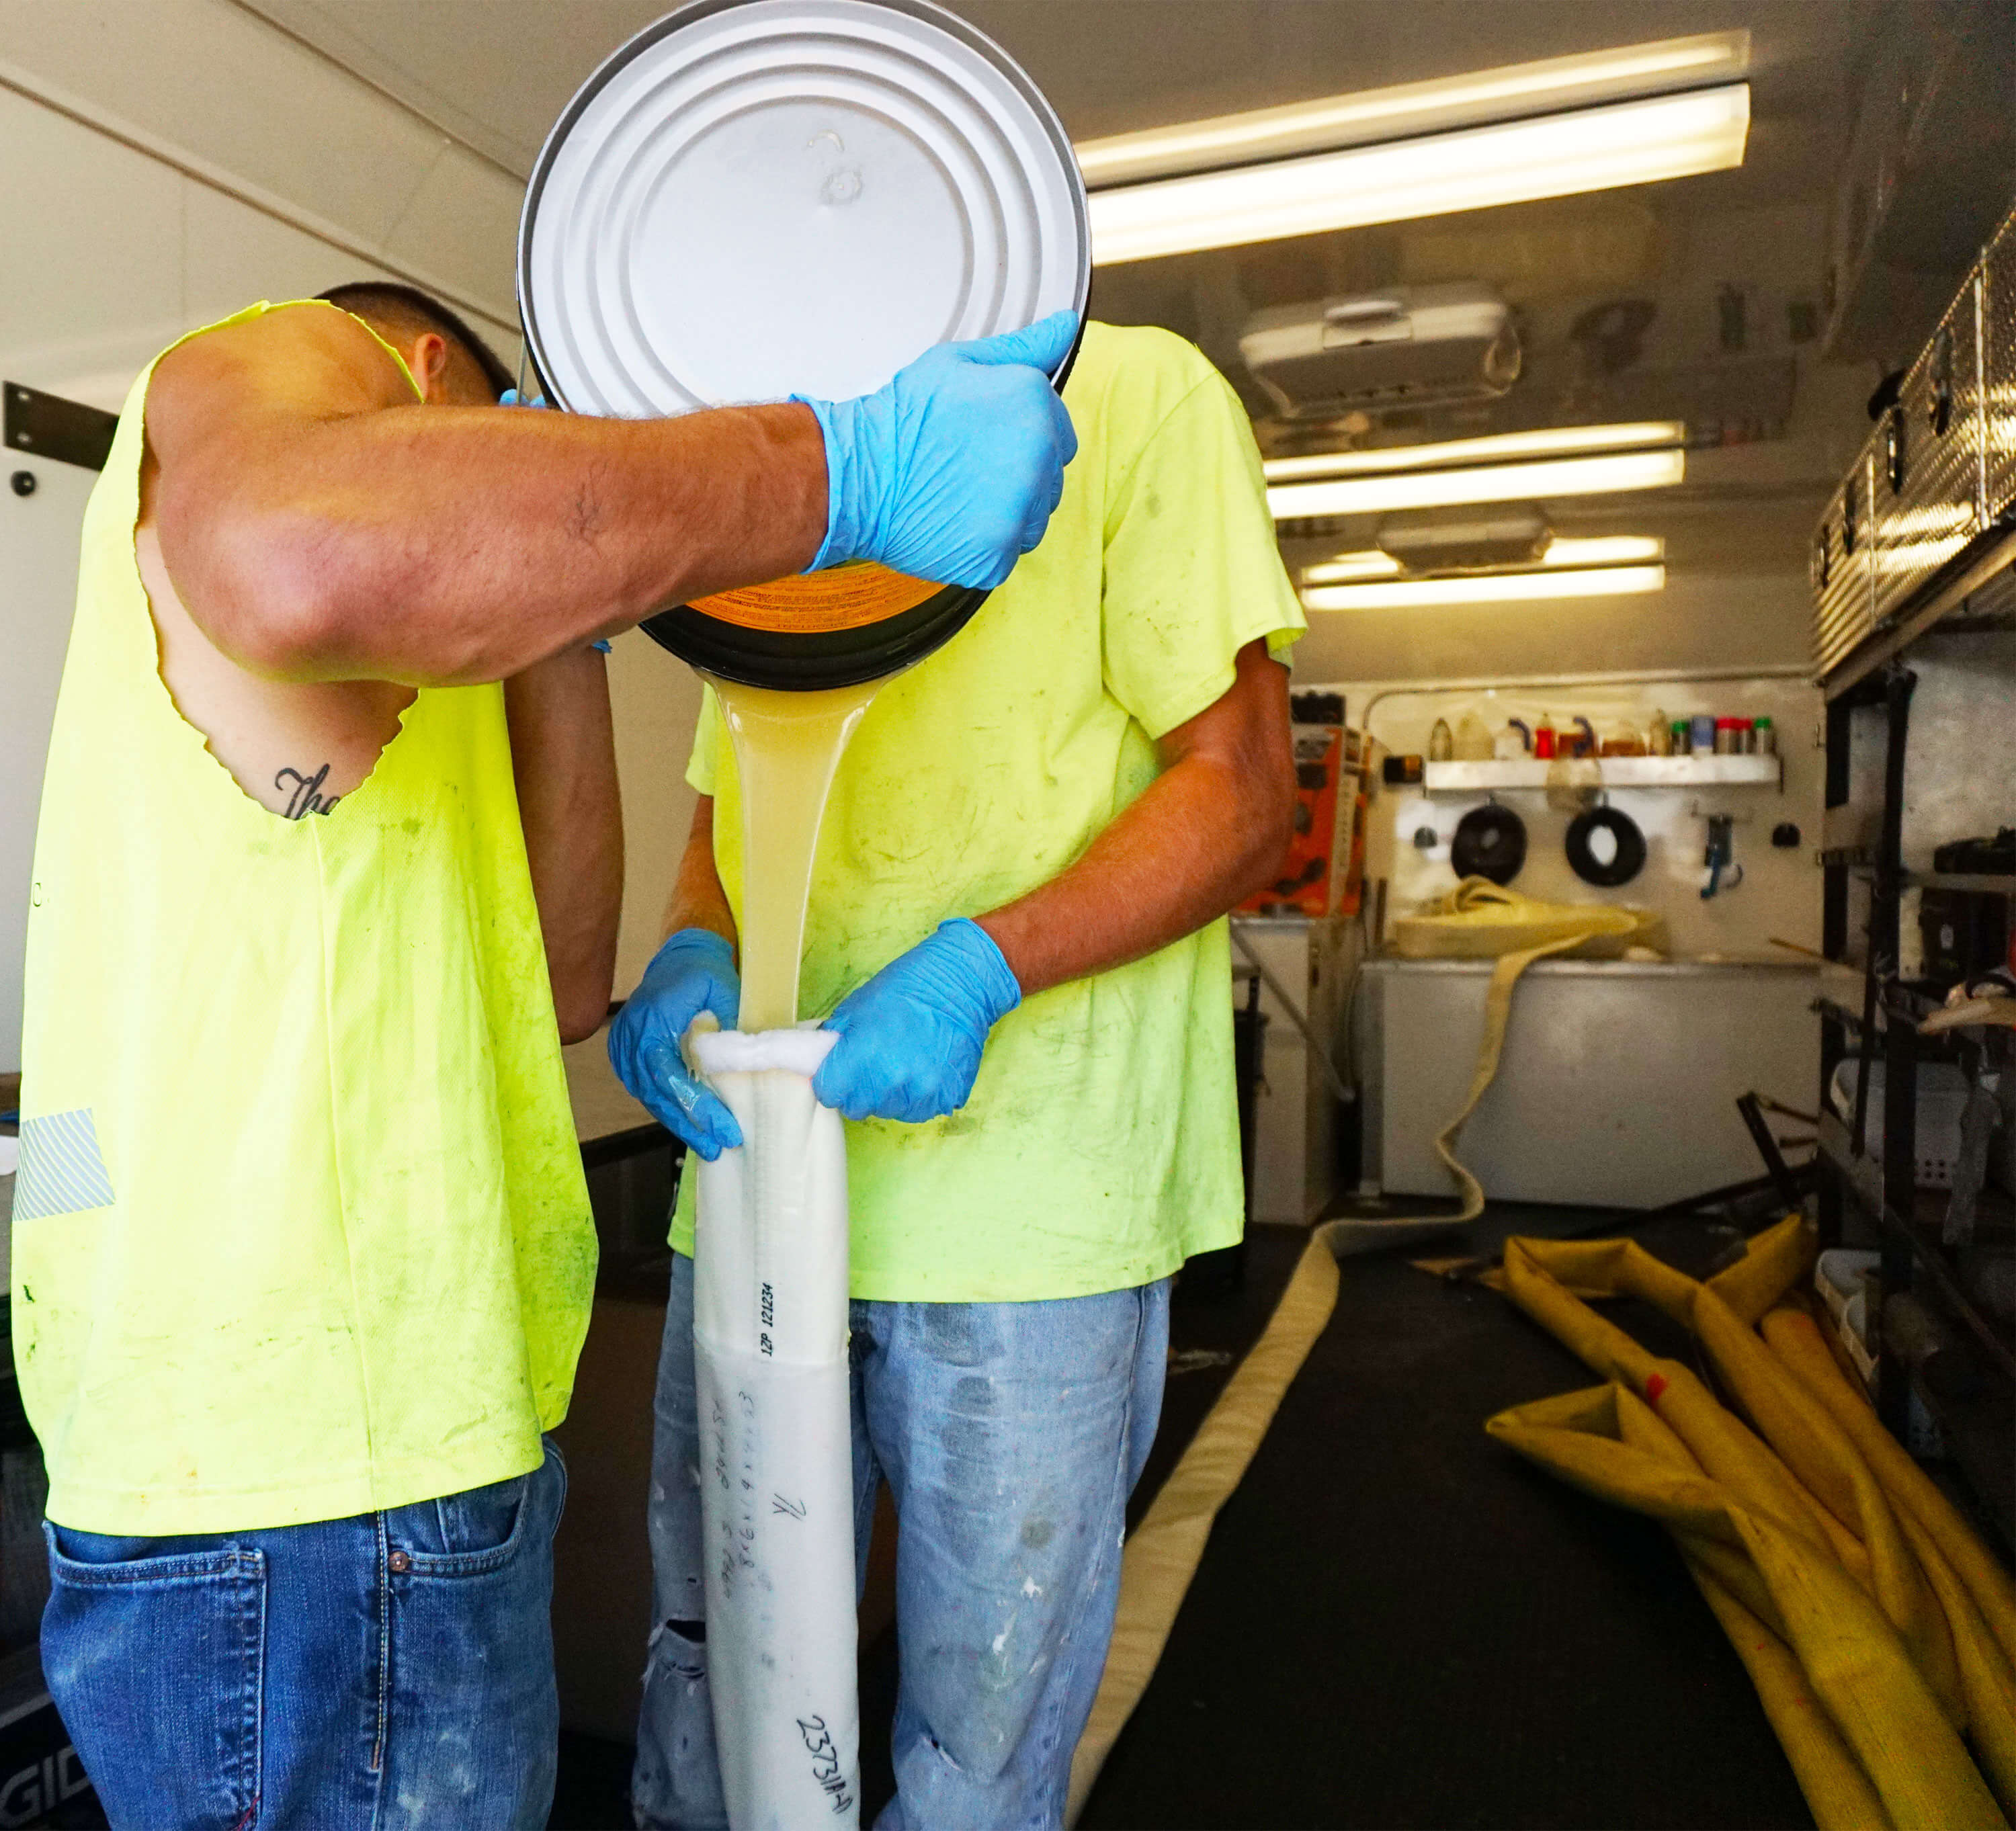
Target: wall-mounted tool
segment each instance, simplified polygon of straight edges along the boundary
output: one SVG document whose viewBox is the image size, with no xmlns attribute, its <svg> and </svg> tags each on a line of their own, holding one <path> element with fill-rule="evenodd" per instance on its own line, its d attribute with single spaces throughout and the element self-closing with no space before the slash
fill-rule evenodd
<svg viewBox="0 0 2016 1831">
<path fill-rule="evenodd" d="M 1711 900 L 1718 894 L 1740 887 L 1743 877 L 1743 868 L 1734 862 L 1733 854 L 1733 816 L 1726 813 L 1708 815 L 1708 838 L 1704 861 L 1708 872 L 1708 880 L 1700 892 L 1702 900 Z"/>
</svg>

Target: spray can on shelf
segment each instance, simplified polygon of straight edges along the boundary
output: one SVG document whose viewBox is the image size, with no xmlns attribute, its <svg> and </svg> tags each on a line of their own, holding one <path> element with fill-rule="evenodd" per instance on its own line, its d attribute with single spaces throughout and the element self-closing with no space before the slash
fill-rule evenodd
<svg viewBox="0 0 2016 1831">
<path fill-rule="evenodd" d="M 1754 750 L 1759 754 L 1775 755 L 1778 753 L 1774 721 L 1768 716 L 1759 717 L 1753 723 Z"/>
</svg>

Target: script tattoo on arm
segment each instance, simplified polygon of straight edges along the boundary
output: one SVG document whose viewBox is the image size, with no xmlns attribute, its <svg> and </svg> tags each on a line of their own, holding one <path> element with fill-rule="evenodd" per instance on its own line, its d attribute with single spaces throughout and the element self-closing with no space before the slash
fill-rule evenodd
<svg viewBox="0 0 2016 1831">
<path fill-rule="evenodd" d="M 311 777 L 291 768 L 283 768 L 273 779 L 275 788 L 290 797 L 282 814 L 283 818 L 297 821 L 313 812 L 329 813 L 341 797 L 333 795 L 324 796 L 319 792 L 332 767 L 326 761 Z"/>
</svg>

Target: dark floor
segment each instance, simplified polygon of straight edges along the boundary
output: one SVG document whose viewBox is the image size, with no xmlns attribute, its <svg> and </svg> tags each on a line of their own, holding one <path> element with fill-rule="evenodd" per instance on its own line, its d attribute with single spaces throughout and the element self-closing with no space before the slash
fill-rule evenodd
<svg viewBox="0 0 2016 1831">
<path fill-rule="evenodd" d="M 1600 1506 L 1535 1471 L 1484 1435 L 1483 1420 L 1503 1407 L 1593 1383 L 1582 1365 L 1494 1292 L 1431 1279 L 1395 1254 L 1346 1261 L 1337 1308 L 1238 1491 L 1225 1507 L 1155 1678 L 1113 1753 L 1082 1822 L 1087 1827 L 1761 1827 L 1809 1825 L 1804 1803 L 1741 1668 L 1661 1531 L 1640 1518 Z M 1736 1236 L 1696 1221 L 1642 1229 L 1647 1246 L 1697 1274 Z M 1481 1248 L 1514 1230 L 1554 1233 L 1588 1225 L 1587 1214 L 1506 1210 L 1489 1214 L 1470 1236 Z M 1618 1304 L 1607 1313 L 1661 1351 L 1692 1358 L 1672 1325 L 1640 1306 Z"/>
<path fill-rule="evenodd" d="M 1804 1827 L 1811 1820 L 1743 1671 L 1658 1528 L 1572 1493 L 1486 1438 L 1483 1420 L 1503 1407 L 1593 1383 L 1587 1371 L 1496 1293 L 1414 1271 L 1399 1253 L 1346 1261 L 1337 1311 L 1215 1531 L 1159 1670 L 1111 1757 L 1082 1822 L 1096 1827 Z M 1265 1322 L 1308 1236 L 1264 1227 L 1253 1231 L 1244 1291 L 1177 1303 L 1162 1428 L 1133 1508 L 1138 1517 Z M 628 1748 L 567 1737 L 553 1827 L 603 1831 L 624 1826 Z M 891 1791 L 887 1737 L 896 1677 L 893 1631 L 865 1646 L 862 1665 L 863 1823 Z M 1651 1249 L 1697 1275 L 1737 1236 L 1696 1221 L 1656 1224 L 1639 1232 Z M 1492 1210 L 1465 1237 L 1483 1251 L 1514 1230 L 1556 1234 L 1589 1225 L 1589 1211 L 1505 1207 Z M 1608 1312 L 1659 1351 L 1691 1359 L 1691 1347 L 1658 1314 L 1622 1304 Z"/>
</svg>

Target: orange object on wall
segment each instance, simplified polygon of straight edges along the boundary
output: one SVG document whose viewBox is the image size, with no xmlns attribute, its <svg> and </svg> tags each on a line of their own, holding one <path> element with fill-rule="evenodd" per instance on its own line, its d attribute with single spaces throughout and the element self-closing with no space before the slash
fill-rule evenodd
<svg viewBox="0 0 2016 1831">
<path fill-rule="evenodd" d="M 1291 728 L 1298 781 L 1294 826 L 1287 852 L 1271 884 L 1238 906 L 1246 914 L 1319 917 L 1355 913 L 1362 890 L 1366 800 L 1356 786 L 1362 736 L 1338 725 L 1297 723 Z"/>
</svg>

